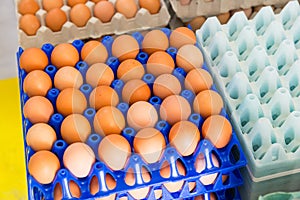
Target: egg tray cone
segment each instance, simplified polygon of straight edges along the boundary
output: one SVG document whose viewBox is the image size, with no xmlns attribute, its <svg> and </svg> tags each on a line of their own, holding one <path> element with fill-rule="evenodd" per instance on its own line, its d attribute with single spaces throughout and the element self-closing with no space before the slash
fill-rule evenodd
<svg viewBox="0 0 300 200">
<path fill-rule="evenodd" d="M 235 129 L 245 152 L 248 161 L 247 170 L 242 173 L 248 178 L 245 184 L 244 194 L 252 194 L 244 199 L 256 199 L 259 194 L 264 194 L 276 191 L 286 191 L 299 190 L 300 164 L 299 131 L 300 114 L 299 97 L 300 93 L 299 86 L 299 58 L 300 54 L 299 47 L 300 8 L 298 1 L 290 1 L 280 13 L 275 15 L 271 7 L 263 7 L 252 20 L 248 20 L 243 12 L 236 13 L 226 25 L 221 25 L 215 17 L 209 18 L 196 33 L 199 46 L 203 51 L 206 62 L 226 103 L 226 108 L 231 117 Z"/>
<path fill-rule="evenodd" d="M 264 200 L 277 199 L 281 199 L 296 200 L 300 198 L 300 193 L 298 192 L 292 192 L 288 193 L 282 192 L 275 192 L 277 193 L 273 193 L 262 196 L 260 196 L 258 200 Z"/>
</svg>

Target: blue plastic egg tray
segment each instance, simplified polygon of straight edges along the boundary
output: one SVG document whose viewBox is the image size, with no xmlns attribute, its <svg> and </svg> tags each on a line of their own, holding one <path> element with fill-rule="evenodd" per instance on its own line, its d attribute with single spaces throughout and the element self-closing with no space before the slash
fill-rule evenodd
<svg viewBox="0 0 300 200">
<path fill-rule="evenodd" d="M 127 191 L 144 187 L 150 187 L 149 192 L 146 199 L 155 199 L 154 192 L 158 190 L 162 191 L 162 195 L 161 199 L 170 199 L 187 198 L 206 193 L 215 192 L 222 199 L 239 199 L 239 194 L 235 189 L 229 190 L 227 189 L 239 187 L 243 182 L 239 169 L 246 165 L 246 159 L 240 145 L 235 133 L 232 133 L 232 137 L 229 143 L 226 147 L 219 149 L 215 148 L 210 142 L 202 137 L 195 151 L 191 156 L 183 157 L 172 147 L 168 143 L 168 134 L 171 127 L 167 122 L 162 120 L 157 122 L 155 128 L 161 131 L 165 137 L 167 145 L 159 162 L 152 164 L 145 163 L 141 157 L 133 152 L 124 170 L 117 171 L 113 171 L 98 159 L 87 177 L 79 179 L 72 175 L 64 166 L 62 160 L 63 154 L 68 145 L 60 136 L 60 127 L 64 117 L 56 111 L 51 117 L 48 124 L 52 126 L 56 132 L 58 140 L 54 144 L 51 151 L 56 154 L 61 162 L 61 167 L 52 183 L 47 185 L 43 185 L 37 182 L 27 171 L 29 199 L 53 199 L 54 186 L 59 183 L 61 185 L 64 199 L 77 199 L 72 197 L 68 186 L 70 181 L 74 181 L 81 189 L 81 195 L 80 199 L 87 199 L 106 196 L 117 193 L 116 199 L 127 197 L 129 200 L 134 198 Z M 124 180 L 127 171 L 130 167 L 136 172 L 134 176 L 141 176 L 140 170 L 144 166 L 149 172 L 151 176 L 151 180 L 147 183 L 137 177 L 136 180 L 141 180 L 132 186 L 127 185 Z M 120 63 L 117 58 L 111 56 L 111 47 L 114 39 L 110 36 L 107 36 L 102 39 L 102 43 L 106 46 L 110 56 L 106 62 L 115 72 Z M 54 46 L 50 44 L 44 44 L 41 49 L 49 56 L 49 64 L 44 71 L 53 79 L 57 69 L 50 62 L 50 56 Z M 184 180 L 185 182 L 181 190 L 172 194 L 164 187 L 163 183 Z M 97 133 L 92 133 L 89 137 L 86 142 L 94 151 L 97 159 L 97 152 L 98 146 L 102 138 Z M 26 72 L 19 68 L 21 108 L 29 98 L 23 91 L 23 81 L 26 76 Z M 203 154 L 206 162 L 206 169 L 200 173 L 196 172 L 194 165 L 196 159 L 199 154 Z M 164 178 L 160 175 L 159 170 L 165 160 L 171 164 L 171 178 Z M 218 173 L 215 183 L 210 185 L 205 186 L 199 180 L 199 178 L 214 173 Z M 131 145 L 136 132 L 132 127 L 127 127 L 122 131 L 122 135 L 128 140 Z M 91 180 L 95 175 L 98 179 L 100 191 L 94 195 L 91 195 L 89 188 Z M 48 92 L 46 96 L 52 103 L 55 110 L 55 104 L 56 99 L 60 91 L 55 88 L 51 88 Z M 189 120 L 198 126 L 200 130 L 204 120 L 198 113 L 191 113 Z M 105 179 L 105 174 L 109 174 L 116 180 L 116 187 L 110 191 L 106 186 Z M 90 122 L 93 128 L 93 119 L 96 112 L 93 108 L 87 108 L 83 114 Z M 89 66 L 83 61 L 79 61 L 75 67 L 84 77 Z M 177 67 L 172 73 L 183 83 L 186 74 L 183 69 Z M 115 79 L 110 86 L 119 93 L 122 91 L 123 81 Z M 88 98 L 93 88 L 85 82 L 80 88 L 83 94 Z M 180 95 L 193 103 L 194 95 L 191 91 L 183 89 Z M 179 175 L 175 160 L 180 160 L 186 171 L 186 176 Z M 25 143 L 26 167 L 30 158 L 35 152 Z M 29 120 L 23 117 L 23 133 L 25 138 L 28 130 L 32 125 Z M 135 58 L 145 65 L 149 56 L 145 53 L 141 51 Z M 149 74 L 145 74 L 143 79 L 151 88 L 155 79 L 153 75 Z M 153 105 L 157 108 L 159 108 L 161 101 L 160 97 L 152 96 L 149 101 Z M 125 116 L 129 106 L 127 103 L 120 102 L 117 107 Z M 75 40 L 72 44 L 79 52 L 84 44 L 82 40 Z M 141 44 L 143 40 L 143 34 L 136 32 L 131 35 Z M 177 50 L 176 48 L 171 47 L 166 50 L 175 60 Z M 213 166 L 211 154 L 213 153 L 217 158 L 221 167 Z M 197 185 L 189 192 L 188 183 L 193 182 Z M 171 30 L 165 28 L 160 29 L 169 37 Z M 20 48 L 17 54 L 18 61 L 24 49 Z M 228 118 L 224 108 L 220 114 Z M 228 177 L 226 181 L 222 181 L 223 174 Z M 211 89 L 217 91 L 214 84 Z M 203 68 L 207 70 L 205 63 Z M 227 191 L 236 191 L 232 193 Z"/>
</svg>

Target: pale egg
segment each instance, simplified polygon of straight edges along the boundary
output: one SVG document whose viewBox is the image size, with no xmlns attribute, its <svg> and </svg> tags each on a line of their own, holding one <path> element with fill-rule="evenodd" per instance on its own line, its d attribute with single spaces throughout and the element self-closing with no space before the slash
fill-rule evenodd
<svg viewBox="0 0 300 200">
<path fill-rule="evenodd" d="M 123 60 L 130 59 L 135 59 L 137 55 L 139 52 L 139 45 L 135 38 L 129 35 L 123 35 L 116 37 L 112 45 L 112 55 L 119 59 L 122 63 Z"/>
<path fill-rule="evenodd" d="M 92 86 L 94 88 L 101 85 L 107 85 L 107 86 L 111 85 L 111 84 L 114 79 L 114 74 L 111 68 L 107 65 L 103 63 L 96 63 L 89 67 L 89 68 L 86 73 L 86 82 Z"/>
<path fill-rule="evenodd" d="M 182 68 L 186 71 L 184 72 L 188 72 L 191 70 L 197 68 L 202 68 L 203 62 L 203 56 L 199 48 L 194 45 L 188 44 L 187 45 L 183 45 L 183 46 L 179 48 L 176 57 L 176 62 L 177 66 Z"/>
<path fill-rule="evenodd" d="M 162 74 L 155 79 L 153 86 L 153 92 L 154 94 L 162 99 L 166 98 L 167 96 L 174 95 L 178 95 L 181 91 L 181 85 L 178 79 L 174 76 L 170 74 Z"/>
<path fill-rule="evenodd" d="M 150 54 L 151 54 L 157 51 L 166 51 L 169 46 L 169 40 L 166 34 L 160 30 L 152 30 L 145 34 L 142 44 L 142 50 L 147 53 Z"/>
<path fill-rule="evenodd" d="M 56 73 L 54 77 L 54 85 L 57 89 L 62 90 L 68 88 L 74 88 L 79 89 L 80 87 L 83 83 L 83 78 L 81 74 L 76 68 L 68 66 L 67 66 L 59 69 Z"/>
<path fill-rule="evenodd" d="M 194 32 L 188 28 L 186 27 L 179 27 L 175 29 L 174 29 L 171 34 L 170 37 L 170 46 L 174 47 L 178 49 L 182 46 L 188 44 L 192 44 L 192 45 L 196 44 L 196 37 Z"/>
<path fill-rule="evenodd" d="M 204 170 L 206 169 L 206 161 L 204 156 L 202 153 L 198 155 L 195 162 L 195 166 L 196 172 L 200 173 Z M 218 175 L 218 173 L 214 173 L 212 174 L 211 174 L 203 176 L 200 177 L 200 182 L 204 185 L 209 185 L 214 184 L 215 181 Z M 212 163 L 214 166 L 215 167 L 220 167 L 219 162 L 215 155 L 212 152 L 211 157 Z"/>
<path fill-rule="evenodd" d="M 92 65 L 98 63 L 104 64 L 106 61 L 108 57 L 108 53 L 107 50 L 103 44 L 98 41 L 94 40 L 91 40 L 84 44 L 84 45 L 81 50 L 81 56 L 82 60 L 86 62 L 88 65 Z"/>
</svg>

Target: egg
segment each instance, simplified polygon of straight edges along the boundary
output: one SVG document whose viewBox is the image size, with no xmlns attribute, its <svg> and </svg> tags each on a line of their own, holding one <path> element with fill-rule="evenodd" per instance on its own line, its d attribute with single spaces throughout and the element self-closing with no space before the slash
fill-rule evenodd
<svg viewBox="0 0 300 200">
<path fill-rule="evenodd" d="M 112 45 L 112 55 L 119 59 L 122 63 L 123 60 L 130 59 L 135 59 L 139 52 L 139 45 L 135 38 L 129 35 L 122 35 L 117 37 L 116 37 Z"/>
<path fill-rule="evenodd" d="M 54 32 L 56 32 L 61 31 L 61 30 L 63 26 L 67 21 L 67 16 L 65 12 L 59 8 L 56 8 L 52 9 L 48 12 L 47 13 L 45 18 L 45 22 L 46 26 Z"/>
<path fill-rule="evenodd" d="M 100 187 L 99 186 L 99 182 L 96 176 L 95 176 L 91 179 L 90 184 L 90 192 L 93 196 L 94 195 L 99 192 Z M 109 190 L 113 190 L 116 186 L 116 182 L 114 178 L 109 174 L 107 173 L 105 176 L 105 180 L 106 186 Z M 94 199 L 101 200 L 114 200 L 116 195 L 117 194 L 113 194 L 106 197 L 96 198 Z"/>
<path fill-rule="evenodd" d="M 138 7 L 135 1 L 136 0 L 116 0 L 115 5 L 116 11 L 122 14 L 123 15 L 127 18 L 133 18 L 136 14 L 138 10 Z"/>
<path fill-rule="evenodd" d="M 184 72 L 188 72 L 193 69 L 197 68 L 201 68 L 203 64 L 203 56 L 200 50 L 195 45 L 191 45 L 189 44 L 181 47 L 179 49 L 176 56 L 176 62 L 177 66 L 182 68 L 186 71 Z"/>
<path fill-rule="evenodd" d="M 171 74 L 175 67 L 175 64 L 173 58 L 167 53 L 163 51 L 158 51 L 152 54 L 151 54 L 147 62 L 146 69 L 148 73 L 150 73 L 155 76 L 158 76 L 162 74 Z"/>
<path fill-rule="evenodd" d="M 162 74 L 155 79 L 153 86 L 153 92 L 154 94 L 162 99 L 166 98 L 167 96 L 174 95 L 178 95 L 181 91 L 181 85 L 178 79 L 174 76 L 170 74 Z"/>
<path fill-rule="evenodd" d="M 143 65 L 138 61 L 134 59 L 128 59 L 121 62 L 117 70 L 117 77 L 123 81 L 126 82 L 133 79 L 142 79 L 142 78 L 145 73 L 145 71 Z"/>
<path fill-rule="evenodd" d="M 101 108 L 105 106 L 117 106 L 117 105 L 119 102 L 119 98 L 117 92 L 112 88 L 108 86 L 104 85 L 103 86 L 99 86 L 94 89 L 93 90 L 90 95 L 89 100 L 90 106 L 94 108 L 96 109 L 94 110 L 98 110 Z"/>
<path fill-rule="evenodd" d="M 30 127 L 26 135 L 26 141 L 27 145 L 31 147 L 34 151 L 48 150 L 50 151 L 53 145 L 57 138 L 56 135 L 56 133 L 52 127 L 45 123 L 37 123 Z"/>
<path fill-rule="evenodd" d="M 84 27 L 87 23 L 91 17 L 91 12 L 89 8 L 84 4 L 82 3 L 80 3 L 75 5 L 71 8 L 70 15 L 70 21 L 74 23 L 77 27 Z"/>
<path fill-rule="evenodd" d="M 193 199 L 196 200 L 205 200 L 205 199 L 204 195 L 200 195 L 202 196 L 197 196 Z M 217 199 L 214 193 L 210 193 L 209 196 L 210 196 L 210 200 L 217 200 Z"/>
<path fill-rule="evenodd" d="M 196 96 L 193 103 L 193 107 L 195 112 L 200 114 L 202 117 L 206 118 L 211 115 L 219 114 L 224 105 L 222 98 L 218 93 L 212 90 L 205 90 L 200 92 L 196 95 Z"/>
<path fill-rule="evenodd" d="M 79 187 L 74 181 L 70 181 L 68 185 L 69 185 L 70 192 L 72 196 L 72 197 L 76 198 L 80 198 L 81 194 L 80 188 Z M 55 186 L 53 196 L 54 194 L 54 200 L 61 200 L 63 195 L 62 190 L 62 188 L 60 184 L 56 184 Z"/>
<path fill-rule="evenodd" d="M 101 108 L 97 111 L 93 121 L 95 132 L 103 136 L 113 134 L 121 134 L 121 132 L 125 127 L 125 120 L 123 115 L 122 112 L 115 107 L 111 106 L 106 106 Z"/>
<path fill-rule="evenodd" d="M 44 51 L 38 48 L 32 47 L 33 48 L 29 48 L 25 49 L 23 53 L 21 54 L 19 62 L 20 66 L 20 68 L 25 70 L 27 73 L 34 70 L 44 70 L 45 68 L 48 64 L 48 58 Z"/>
<path fill-rule="evenodd" d="M 107 85 L 107 86 L 111 85 L 111 84 L 114 79 L 114 74 L 111 68 L 107 65 L 103 63 L 96 63 L 89 67 L 89 68 L 86 73 L 86 82 L 92 86 L 94 88 L 101 85 Z"/>
<path fill-rule="evenodd" d="M 169 192 L 174 193 L 174 192 L 178 192 L 182 187 L 184 183 L 184 181 L 182 180 L 180 181 L 170 181 L 163 184 Z M 171 172 L 170 167 L 171 167 L 169 163 L 165 162 L 164 162 L 160 170 L 160 174 L 163 178 L 167 178 L 171 177 Z M 177 160 L 176 163 L 176 164 L 178 171 L 179 175 L 181 175 L 185 176 L 186 173 L 185 168 L 182 163 Z"/>
<path fill-rule="evenodd" d="M 204 16 L 198 16 L 194 18 L 190 21 L 185 23 L 186 26 L 189 26 L 187 25 L 191 26 L 192 30 L 195 31 L 201 28 L 205 21 L 206 21 L 206 17 Z"/>
<path fill-rule="evenodd" d="M 83 83 L 83 78 L 80 72 L 76 69 L 73 67 L 67 66 L 59 69 L 56 73 L 54 77 L 54 85 L 57 89 L 62 90 L 63 90 L 67 88 L 74 88 L 79 89 L 80 87 Z"/>
<path fill-rule="evenodd" d="M 179 0 L 180 4 L 180 5 L 184 6 L 190 4 L 191 0 Z"/>
<path fill-rule="evenodd" d="M 156 123 L 158 120 L 158 115 L 156 110 L 154 106 L 149 103 L 145 101 L 140 101 L 133 103 L 129 108 L 127 114 L 127 121 L 128 125 L 136 130 L 140 130 L 140 129 L 148 127 L 154 127 Z"/>
<path fill-rule="evenodd" d="M 174 47 L 178 49 L 182 46 L 188 44 L 192 44 L 192 45 L 196 44 L 196 37 L 194 32 L 188 28 L 186 27 L 179 27 L 175 29 L 174 29 L 171 34 L 170 37 L 170 46 Z"/>
<path fill-rule="evenodd" d="M 141 172 L 134 172 L 131 167 L 126 173 L 125 179 L 125 183 L 128 185 L 133 185 L 136 181 L 136 180 L 135 176 L 139 176 L 138 175 L 142 176 L 143 181 L 147 182 L 146 183 L 150 181 L 151 178 L 149 173 L 143 166 L 141 169 Z M 150 188 L 151 187 L 141 187 L 141 188 L 129 190 L 128 193 L 135 199 L 145 199 L 149 192 Z"/>
<path fill-rule="evenodd" d="M 221 24 L 226 24 L 230 18 L 231 14 L 230 16 L 230 12 L 225 12 L 227 13 L 222 13 L 218 15 L 217 16 L 217 17 Z"/>
<path fill-rule="evenodd" d="M 105 46 L 101 43 L 100 42 L 95 40 L 91 40 L 84 44 L 84 45 L 81 50 L 81 56 L 82 60 L 86 62 L 89 66 L 98 63 L 105 63 L 108 57 L 108 53 Z"/>
<path fill-rule="evenodd" d="M 142 128 L 144 129 L 139 130 L 135 136 L 133 142 L 134 150 L 148 163 L 154 163 L 159 161 L 161 157 L 162 153 L 165 148 L 166 144 L 164 137 L 160 131 L 154 128 Z"/>
<path fill-rule="evenodd" d="M 232 136 L 232 127 L 229 121 L 224 117 L 220 115 L 212 115 L 205 120 L 202 126 L 202 133 L 203 137 L 207 139 L 217 148 L 222 148 L 226 146 L 229 142 Z"/>
<path fill-rule="evenodd" d="M 72 45 L 68 43 L 61 43 L 54 47 L 54 48 L 51 54 L 51 60 L 52 64 L 59 68 L 66 66 L 75 66 L 76 64 L 79 60 L 79 54 L 76 48 Z"/>
<path fill-rule="evenodd" d="M 60 169 L 60 164 L 59 160 L 56 155 L 49 151 L 44 150 L 34 153 L 30 158 L 28 164 L 28 168 L 29 174 L 35 178 L 35 180 L 41 184 L 50 184 L 54 179 L 58 170 Z"/>
<path fill-rule="evenodd" d="M 103 1 L 109 1 L 107 0 L 89 0 L 92 2 L 97 3 Z"/>
<path fill-rule="evenodd" d="M 107 166 L 113 170 L 119 170 L 123 169 L 131 153 L 130 146 L 129 142 L 122 136 L 117 134 L 112 134 L 104 137 L 101 141 L 98 148 L 98 153 L 99 157 Z"/>
<path fill-rule="evenodd" d="M 52 9 L 57 8 L 61 8 L 64 4 L 63 0 L 42 0 L 42 5 L 44 10 L 49 11 Z"/>
<path fill-rule="evenodd" d="M 115 9 L 113 4 L 111 2 L 107 1 L 99 1 L 94 7 L 94 16 L 99 19 L 102 23 L 105 23 L 110 22 L 115 13 Z"/>
<path fill-rule="evenodd" d="M 152 30 L 145 34 L 142 44 L 142 50 L 148 54 L 151 54 L 157 51 L 166 51 L 169 46 L 169 40 L 166 34 L 160 30 Z M 159 0 L 158 1 L 159 3 Z"/>
<path fill-rule="evenodd" d="M 27 75 L 24 80 L 23 85 L 23 90 L 29 97 L 36 96 L 46 96 L 47 92 L 52 88 L 52 81 L 48 74 L 41 70 L 34 70 L 27 74 Z"/>
<path fill-rule="evenodd" d="M 141 8 L 143 8 L 147 9 L 150 13 L 151 14 L 155 14 L 159 12 L 161 6 L 160 1 L 161 0 L 139 0 L 139 4 Z"/>
<path fill-rule="evenodd" d="M 63 155 L 63 161 L 64 165 L 75 177 L 82 178 L 87 177 L 89 174 L 95 161 L 95 155 L 93 151 L 87 144 L 81 142 L 77 142 L 69 145 L 66 149 Z"/>
<path fill-rule="evenodd" d="M 195 168 L 196 172 L 201 173 L 202 171 L 206 169 L 206 161 L 203 154 L 202 153 L 198 155 L 195 162 Z M 203 176 L 200 177 L 200 182 L 204 185 L 209 185 L 214 184 L 215 181 L 218 175 L 218 173 L 214 173 L 212 174 L 211 174 Z M 212 152 L 211 156 L 212 162 L 215 168 L 216 167 L 220 167 L 218 160 L 214 154 Z"/>
<path fill-rule="evenodd" d="M 34 124 L 37 123 L 47 123 L 54 112 L 53 106 L 52 105 L 50 101 L 46 98 L 42 96 L 35 96 L 28 99 L 23 108 L 24 117 L 29 119 L 30 122 Z"/>
<path fill-rule="evenodd" d="M 57 111 L 63 115 L 64 116 L 74 113 L 82 114 L 86 108 L 87 107 L 87 103 L 86 99 L 84 95 L 80 90 L 73 88 L 67 88 L 63 90 L 59 93 L 59 94 L 56 101 L 56 105 Z"/>
<path fill-rule="evenodd" d="M 213 84 L 213 80 L 211 76 L 208 71 L 205 70 L 200 68 L 195 68 L 197 69 L 192 69 L 192 70 L 188 72 L 187 76 L 186 76 L 184 84 L 186 89 L 188 89 L 192 91 L 196 94 L 204 90 L 207 90 L 211 88 Z"/>
<path fill-rule="evenodd" d="M 125 84 L 122 90 L 122 97 L 123 101 L 127 103 L 132 104 L 138 101 L 148 101 L 148 100 L 151 96 L 151 91 L 148 85 L 143 81 L 139 79 L 133 79 L 125 83 Z"/>
<path fill-rule="evenodd" d="M 23 15 L 28 14 L 34 14 L 39 10 L 39 6 L 37 2 L 34 0 L 20 0 L 18 4 L 18 12 Z"/>
<path fill-rule="evenodd" d="M 60 131 L 63 139 L 65 141 L 69 144 L 77 142 L 85 142 L 91 133 L 91 127 L 89 122 L 83 115 L 79 114 L 71 114 L 64 118 L 64 119 L 61 125 Z"/>
<path fill-rule="evenodd" d="M 71 7 L 75 6 L 76 4 L 80 4 L 80 3 L 84 4 L 89 0 L 67 0 L 67 5 Z"/>
<path fill-rule="evenodd" d="M 31 14 L 26 14 L 22 16 L 21 16 L 19 20 L 19 26 L 21 30 L 25 32 L 25 34 L 29 36 L 36 35 L 37 32 L 41 25 L 39 20 L 35 15 Z"/>
<path fill-rule="evenodd" d="M 163 101 L 160 107 L 160 115 L 161 119 L 165 120 L 172 125 L 179 121 L 183 120 L 187 120 L 189 116 L 191 113 L 191 108 L 189 103 L 184 97 L 177 95 L 172 95 L 167 97 L 163 100 Z"/>
</svg>

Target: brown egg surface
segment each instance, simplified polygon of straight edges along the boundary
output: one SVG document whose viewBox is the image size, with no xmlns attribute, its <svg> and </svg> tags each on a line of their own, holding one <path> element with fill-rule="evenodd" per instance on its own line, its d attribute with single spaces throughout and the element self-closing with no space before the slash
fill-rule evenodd
<svg viewBox="0 0 300 200">
<path fill-rule="evenodd" d="M 87 23 L 91 17 L 91 12 L 88 7 L 84 4 L 82 3 L 80 3 L 75 5 L 71 8 L 70 15 L 70 21 L 74 23 L 77 27 L 84 27 Z"/>
<path fill-rule="evenodd" d="M 148 85 L 143 81 L 139 79 L 133 79 L 125 83 L 125 84 L 122 90 L 122 100 L 127 103 L 132 104 L 138 101 L 148 101 L 148 100 L 151 96 L 151 91 Z"/>
<path fill-rule="evenodd" d="M 135 38 L 129 35 L 123 35 L 116 37 L 112 45 L 112 55 L 119 59 L 122 63 L 123 60 L 130 59 L 135 59 L 137 55 L 139 52 L 139 45 Z"/>
<path fill-rule="evenodd" d="M 39 20 L 35 15 L 31 14 L 26 14 L 22 16 L 21 16 L 19 21 L 19 25 L 20 29 L 24 31 L 28 36 L 31 36 L 36 35 L 37 32 L 41 25 L 41 24 Z"/>
<path fill-rule="evenodd" d="M 99 86 L 94 89 L 93 90 L 90 95 L 89 100 L 90 106 L 94 108 L 96 109 L 94 110 L 98 110 L 101 108 L 105 106 L 117 106 L 117 105 L 119 102 L 119 98 L 117 92 L 112 88 L 108 86 L 104 85 L 103 86 Z"/>
<path fill-rule="evenodd" d="M 25 70 L 27 73 L 34 70 L 44 70 L 44 69 L 48 64 L 48 58 L 46 54 L 42 50 L 38 48 L 32 47 L 33 48 L 29 48 L 25 49 L 23 53 L 21 54 L 19 62 L 20 64 L 20 68 Z"/>
<path fill-rule="evenodd" d="M 67 5 L 69 5 L 71 7 L 75 6 L 76 4 L 80 4 L 80 3 L 84 4 L 89 0 L 67 0 Z"/>
<path fill-rule="evenodd" d="M 142 78 L 145 73 L 145 71 L 143 65 L 138 61 L 134 59 L 128 59 L 121 62 L 117 70 L 117 77 L 123 81 L 126 82 L 133 79 L 142 79 Z"/>
<path fill-rule="evenodd" d="M 46 96 L 47 92 L 52 88 L 52 81 L 48 74 L 41 70 L 34 70 L 27 74 L 27 75 L 24 80 L 23 85 L 23 89 L 26 94 L 30 97 L 35 96 Z"/>
<path fill-rule="evenodd" d="M 76 64 L 79 60 L 79 54 L 77 50 L 73 45 L 66 43 L 61 43 L 54 47 L 54 48 L 51 54 L 51 60 L 52 64 L 59 68 L 66 66 L 75 66 Z"/>
<path fill-rule="evenodd" d="M 161 0 L 139 0 L 139 4 L 141 8 L 143 8 L 147 9 L 150 13 L 151 14 L 155 14 L 159 12 L 161 6 L 160 1 Z"/>
<path fill-rule="evenodd" d="M 94 88 L 101 85 L 107 85 L 107 86 L 111 85 L 111 84 L 114 79 L 114 74 L 111 68 L 107 65 L 103 63 L 96 63 L 89 67 L 88 71 L 87 69 L 86 78 L 86 82 L 92 86 Z"/>
<path fill-rule="evenodd" d="M 107 1 L 100 1 L 95 5 L 94 10 L 94 16 L 99 19 L 102 23 L 105 23 L 110 22 L 115 13 L 115 9 L 113 4 L 111 2 Z"/>
<path fill-rule="evenodd" d="M 136 0 L 116 0 L 115 5 L 116 11 L 122 14 L 127 18 L 131 18 L 135 17 L 136 14 L 138 10 L 138 7 L 135 1 Z"/>
<path fill-rule="evenodd" d="M 187 75 L 185 79 L 185 88 L 190 90 L 197 94 L 202 91 L 205 90 L 207 90 L 211 88 L 213 84 L 213 80 L 211 76 L 208 71 L 207 71 L 203 69 L 199 68 L 197 69 L 192 69 Z"/>
<path fill-rule="evenodd" d="M 158 51 L 152 54 L 151 54 L 147 62 L 146 68 L 148 73 L 150 73 L 155 76 L 158 76 L 162 74 L 171 74 L 175 67 L 175 64 L 173 58 L 167 53 L 163 51 Z"/>
<path fill-rule="evenodd" d="M 183 46 L 179 48 L 176 57 L 176 62 L 177 66 L 182 68 L 187 72 L 191 71 L 193 69 L 198 68 L 202 68 L 203 62 L 203 56 L 199 48 L 194 45 L 190 44 L 186 44 L 188 45 L 183 45 Z"/>
<path fill-rule="evenodd" d="M 53 9 L 52 9 L 48 12 L 47 12 L 45 20 L 46 26 L 54 32 L 56 32 L 61 31 L 61 30 L 63 26 L 67 21 L 67 16 L 65 12 L 59 8 L 55 8 Z"/>
<path fill-rule="evenodd" d="M 186 27 L 179 27 L 175 29 L 174 29 L 171 34 L 170 37 L 170 46 L 174 47 L 178 49 L 182 46 L 188 44 L 192 44 L 193 46 L 196 42 L 196 37 L 194 32 L 188 28 Z"/>
<path fill-rule="evenodd" d="M 81 194 L 80 188 L 79 187 L 74 181 L 70 181 L 69 184 L 70 194 L 71 192 L 72 197 L 76 198 L 80 198 Z M 54 189 L 54 200 L 61 200 L 63 195 L 62 190 L 62 188 L 60 184 L 57 184 Z"/>
<path fill-rule="evenodd" d="M 67 88 L 74 88 L 79 89 L 80 87 L 83 83 L 83 78 L 81 74 L 76 68 L 68 66 L 66 66 L 61 68 L 56 72 L 56 73 L 54 77 L 54 85 L 57 89 L 62 90 L 66 89 Z"/>
<path fill-rule="evenodd" d="M 42 5 L 44 10 L 49 11 L 52 9 L 57 8 L 61 8 L 64 4 L 63 0 L 42 0 Z"/>
<path fill-rule="evenodd" d="M 169 46 L 169 40 L 166 34 L 160 30 L 153 30 L 145 34 L 142 44 L 142 50 L 147 53 L 150 54 L 151 54 L 157 51 L 165 51 Z"/>
<path fill-rule="evenodd" d="M 153 86 L 153 92 L 154 94 L 162 99 L 166 98 L 167 96 L 174 95 L 178 95 L 181 91 L 181 85 L 178 79 L 174 76 L 170 74 L 161 74 L 163 75 L 159 75 L 155 80 Z"/>
<path fill-rule="evenodd" d="M 28 14 L 34 14 L 39 10 L 39 6 L 37 2 L 34 0 L 20 0 L 18 4 L 18 12 L 23 15 Z"/>
<path fill-rule="evenodd" d="M 83 49 L 82 47 L 81 54 L 82 60 L 86 62 L 89 66 L 94 64 L 97 63 L 105 63 L 108 57 L 108 54 L 107 50 L 103 44 L 98 41 L 94 40 L 91 40 L 84 44 Z"/>
</svg>

